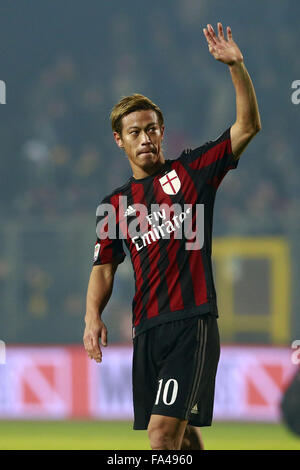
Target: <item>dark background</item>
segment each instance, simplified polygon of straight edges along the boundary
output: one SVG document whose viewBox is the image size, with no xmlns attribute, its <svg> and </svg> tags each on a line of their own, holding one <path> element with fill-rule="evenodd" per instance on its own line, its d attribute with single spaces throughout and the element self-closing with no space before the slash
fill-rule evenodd
<svg viewBox="0 0 300 470">
<path fill-rule="evenodd" d="M 291 296 L 291 340 L 300 335 L 298 280 L 300 255 L 299 117 L 300 107 L 291 102 L 291 83 L 299 78 L 299 2 L 279 0 L 254 1 L 182 0 L 110 2 L 91 0 L 40 1 L 26 0 L 15 2 L 0 0 L 0 79 L 6 82 L 6 104 L 0 107 L 0 338 L 8 343 L 76 343 L 82 340 L 86 289 L 93 256 L 96 207 L 105 195 L 125 182 L 131 173 L 128 163 L 113 141 L 109 119 L 110 110 L 121 97 L 136 92 L 146 95 L 159 105 L 164 114 L 166 129 L 164 148 L 166 158 L 176 158 L 184 148 L 197 146 L 220 135 L 235 119 L 234 91 L 227 66 L 214 60 L 209 53 L 202 30 L 209 22 L 215 27 L 218 21 L 231 26 L 234 38 L 243 52 L 246 66 L 254 82 L 261 114 L 262 130 L 243 154 L 238 169 L 227 176 L 220 187 L 215 209 L 214 236 L 281 237 L 289 244 L 292 271 Z M 105 313 L 109 327 L 111 342 L 130 340 L 130 305 L 133 292 L 133 274 L 127 261 L 119 268 L 112 299 Z M 242 340 L 261 341 L 260 335 L 250 337 L 244 336 Z"/>
</svg>

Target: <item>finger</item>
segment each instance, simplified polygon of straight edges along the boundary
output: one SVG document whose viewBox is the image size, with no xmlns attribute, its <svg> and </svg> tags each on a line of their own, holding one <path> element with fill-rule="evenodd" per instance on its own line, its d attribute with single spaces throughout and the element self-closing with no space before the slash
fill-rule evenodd
<svg viewBox="0 0 300 470">
<path fill-rule="evenodd" d="M 97 362 L 101 362 L 102 358 L 102 354 L 96 351 L 95 353 L 93 345 L 92 337 L 88 335 L 83 338 L 84 346 L 88 356 L 91 360 L 93 359 Z"/>
<path fill-rule="evenodd" d="M 84 345 L 85 349 L 87 352 L 88 354 L 92 349 L 92 345 L 90 336 L 87 336 L 83 338 Z"/>
<path fill-rule="evenodd" d="M 92 342 L 92 349 L 91 353 L 95 356 L 97 356 L 101 354 L 101 350 L 99 345 L 99 341 L 97 336 L 93 336 L 91 340 Z"/>
<path fill-rule="evenodd" d="M 212 42 L 211 42 L 206 29 L 205 27 L 203 30 L 203 32 L 207 40 L 209 51 L 211 53 L 215 52 L 214 51 L 214 46 L 212 44 Z"/>
<path fill-rule="evenodd" d="M 232 32 L 230 27 L 228 25 L 227 28 L 227 38 L 228 40 L 232 40 Z"/>
<path fill-rule="evenodd" d="M 209 52 L 215 51 L 214 50 L 216 46 L 212 39 L 208 36 L 207 40 L 207 44 L 209 49 Z"/>
<path fill-rule="evenodd" d="M 88 351 L 87 352 L 87 353 L 91 360 L 92 359 L 101 359 L 102 357 L 102 353 L 100 348 L 98 348 L 98 350 L 94 348 Z"/>
<path fill-rule="evenodd" d="M 208 43 L 208 45 L 211 41 L 210 35 L 209 34 L 206 28 L 204 28 L 203 31 L 204 34 Z"/>
<path fill-rule="evenodd" d="M 95 362 L 100 363 L 102 362 L 102 361 L 102 354 L 98 355 L 97 355 L 91 358 L 95 360 Z"/>
<path fill-rule="evenodd" d="M 215 46 L 215 42 L 209 32 L 208 29 L 204 28 L 203 31 L 207 40 L 208 44 L 209 45 Z"/>
<path fill-rule="evenodd" d="M 208 24 L 207 26 L 208 32 L 214 45 L 216 45 L 218 41 L 218 39 L 216 35 L 212 26 L 213 25 Z"/>
<path fill-rule="evenodd" d="M 218 22 L 218 32 L 219 38 L 224 39 L 224 33 L 222 23 Z"/>
<path fill-rule="evenodd" d="M 103 328 L 101 332 L 101 342 L 104 347 L 108 346 L 107 345 L 107 332 L 106 328 Z"/>
</svg>

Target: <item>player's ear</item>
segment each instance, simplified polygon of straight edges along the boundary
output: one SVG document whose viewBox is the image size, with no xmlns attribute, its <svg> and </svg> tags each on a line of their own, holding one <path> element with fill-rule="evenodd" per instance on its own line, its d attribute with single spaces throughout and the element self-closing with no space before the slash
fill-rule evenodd
<svg viewBox="0 0 300 470">
<path fill-rule="evenodd" d="M 160 127 L 161 131 L 162 141 L 164 137 L 164 134 L 165 126 L 163 125 Z"/>
<path fill-rule="evenodd" d="M 124 148 L 123 142 L 121 137 L 119 133 L 115 131 L 114 130 L 113 135 L 116 143 L 119 147 L 120 148 Z"/>
</svg>

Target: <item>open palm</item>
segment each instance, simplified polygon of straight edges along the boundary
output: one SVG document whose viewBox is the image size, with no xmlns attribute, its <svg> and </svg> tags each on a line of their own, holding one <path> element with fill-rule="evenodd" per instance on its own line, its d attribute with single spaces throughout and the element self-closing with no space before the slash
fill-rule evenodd
<svg viewBox="0 0 300 470">
<path fill-rule="evenodd" d="M 203 30 L 205 36 L 209 47 L 209 51 L 215 59 L 220 61 L 228 65 L 234 65 L 235 63 L 239 63 L 243 61 L 243 56 L 239 48 L 233 39 L 231 29 L 228 25 L 227 30 L 227 39 L 225 38 L 222 24 L 218 22 L 218 37 L 215 33 L 213 27 L 209 24 Z"/>
</svg>

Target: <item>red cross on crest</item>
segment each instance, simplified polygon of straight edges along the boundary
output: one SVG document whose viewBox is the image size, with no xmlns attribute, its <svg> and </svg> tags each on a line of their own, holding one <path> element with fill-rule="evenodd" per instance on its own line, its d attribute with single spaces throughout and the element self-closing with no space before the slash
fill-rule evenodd
<svg viewBox="0 0 300 470">
<path fill-rule="evenodd" d="M 173 195 L 177 194 L 181 187 L 181 183 L 179 178 L 175 170 L 172 170 L 162 177 L 159 180 L 160 183 L 164 192 L 169 195 Z"/>
</svg>

